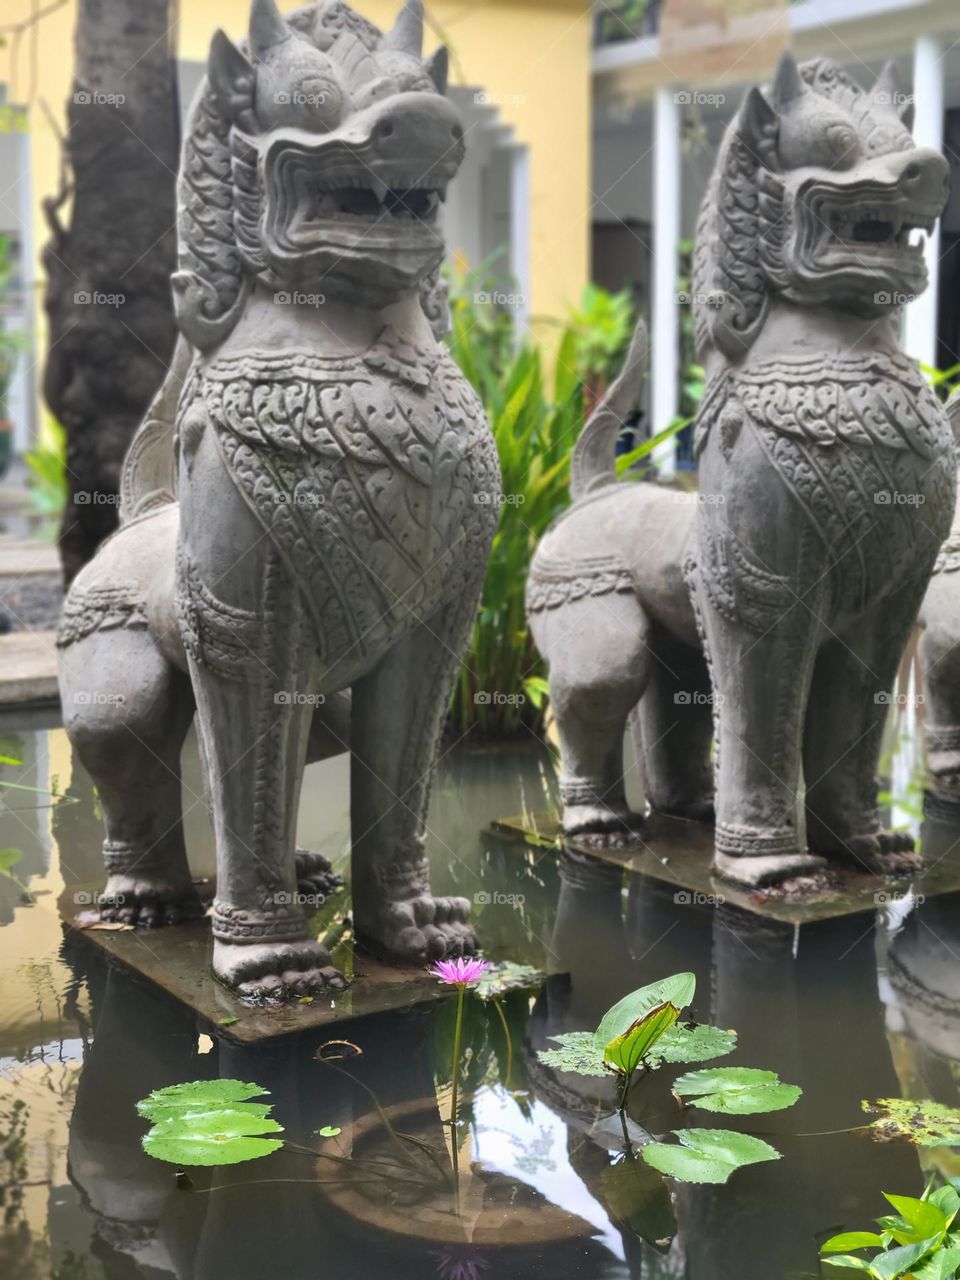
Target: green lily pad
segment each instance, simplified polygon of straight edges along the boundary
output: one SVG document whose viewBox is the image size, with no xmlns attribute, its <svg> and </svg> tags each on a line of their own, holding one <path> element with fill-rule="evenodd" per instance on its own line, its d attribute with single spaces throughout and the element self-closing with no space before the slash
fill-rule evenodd
<svg viewBox="0 0 960 1280">
<path fill-rule="evenodd" d="M 775 1072 L 744 1067 L 730 1068 L 721 1067 L 704 1069 L 683 1075 L 674 1082 L 673 1091 L 679 1097 L 691 1100 L 691 1104 L 712 1112 L 743 1115 L 782 1110 L 794 1105 L 803 1092 L 798 1086 L 782 1083 Z"/>
<path fill-rule="evenodd" d="M 696 988 L 696 979 L 694 973 L 680 973 L 642 987 L 624 997 L 607 1011 L 594 1034 L 594 1042 L 598 1053 L 602 1055 L 607 1045 L 634 1025 L 647 1013 L 658 1005 L 669 1003 L 682 1010 L 692 1003 Z"/>
<path fill-rule="evenodd" d="M 505 961 L 491 966 L 471 987 L 471 992 L 484 1000 L 500 996 L 514 990 L 538 987 L 544 982 L 544 975 L 542 971 L 528 965 Z"/>
<path fill-rule="evenodd" d="M 960 1111 L 928 1100 L 921 1101 L 893 1098 L 861 1102 L 865 1113 L 878 1117 L 866 1129 L 875 1140 L 886 1141 L 901 1138 L 917 1146 L 926 1147 L 945 1145 L 960 1145 Z"/>
<path fill-rule="evenodd" d="M 154 1158 L 182 1166 L 216 1166 L 236 1164 L 271 1154 L 283 1145 L 282 1141 L 274 1138 L 267 1139 L 258 1135 L 283 1132 L 276 1120 L 236 1109 L 224 1109 L 208 1113 L 191 1112 L 155 1123 L 143 1140 L 144 1150 Z"/>
<path fill-rule="evenodd" d="M 607 1075 L 603 1063 L 602 1054 L 598 1053 L 595 1046 L 593 1033 L 585 1031 L 559 1033 L 549 1038 L 560 1048 L 538 1050 L 537 1057 L 542 1063 L 557 1070 L 575 1072 L 583 1075 L 602 1076 Z"/>
<path fill-rule="evenodd" d="M 649 1057 L 651 1064 L 659 1065 L 663 1063 L 680 1064 L 705 1061 L 728 1054 L 737 1047 L 737 1032 L 708 1025 L 686 1026 L 678 1024 L 666 1031 Z"/>
<path fill-rule="evenodd" d="M 724 1130 L 697 1129 L 673 1131 L 680 1144 L 650 1143 L 642 1146 L 641 1153 L 646 1163 L 667 1176 L 682 1182 L 724 1184 L 733 1172 L 747 1165 L 781 1158 L 780 1153 L 770 1145 L 750 1135 Z"/>
<path fill-rule="evenodd" d="M 249 1098 L 267 1095 L 268 1091 L 257 1084 L 231 1079 L 218 1079 L 190 1082 L 169 1086 L 152 1092 L 144 1099 L 137 1103 L 137 1111 L 141 1116 L 154 1121 L 166 1120 L 189 1112 L 208 1112 L 215 1109 L 235 1109 L 237 1104 L 264 1107 L 262 1114 L 269 1110 L 269 1104 L 247 1104 Z"/>
<path fill-rule="evenodd" d="M 605 1045 L 603 1063 L 621 1074 L 631 1076 L 647 1053 L 668 1030 L 676 1023 L 681 1011 L 676 1005 L 668 1002 L 656 1006 L 641 1017 L 626 1031 Z"/>
</svg>

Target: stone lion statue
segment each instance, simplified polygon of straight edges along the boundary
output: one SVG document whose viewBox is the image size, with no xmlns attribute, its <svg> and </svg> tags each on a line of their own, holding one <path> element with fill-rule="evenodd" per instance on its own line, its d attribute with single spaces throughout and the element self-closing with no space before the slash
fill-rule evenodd
<svg viewBox="0 0 960 1280">
<path fill-rule="evenodd" d="M 338 0 L 310 5 L 283 19 L 271 0 L 253 0 L 248 40 L 238 47 L 218 31 L 186 134 L 179 184 L 179 269 L 173 279 L 181 341 L 169 376 L 128 454 L 123 483 L 123 525 L 70 589 L 60 635 L 61 689 L 67 732 L 100 791 L 107 832 L 108 912 L 138 925 L 161 924 L 198 914 L 182 835 L 179 754 L 188 725 L 197 716 L 215 828 L 218 885 L 212 915 L 215 974 L 246 997 L 273 1000 L 343 985 L 296 900 L 295 826 L 305 760 L 351 750 L 352 892 L 357 937 L 387 958 L 415 962 L 475 948 L 466 899 L 433 897 L 423 848 L 429 782 L 452 683 L 473 624 L 498 506 L 499 476 L 494 445 L 480 403 L 430 328 L 443 310 L 435 282 L 444 251 L 437 211 L 464 155 L 464 128 L 446 96 L 446 50 L 422 60 L 423 4 L 409 0 L 386 35 Z"/>
<path fill-rule="evenodd" d="M 528 605 L 534 637 L 547 659 L 562 750 L 564 825 L 569 833 L 604 840 L 637 826 L 623 799 L 621 744 L 626 718 L 636 706 L 641 766 L 652 805 L 683 816 L 708 817 L 715 789 L 717 871 L 748 886 L 776 882 L 843 862 L 885 872 L 910 867 L 911 837 L 884 830 L 878 816 L 876 775 L 883 727 L 897 668 L 955 509 L 954 448 L 947 417 L 897 338 L 902 305 L 927 285 L 922 241 L 945 206 L 948 170 L 940 154 L 914 145 L 891 66 L 865 91 L 828 59 L 799 65 L 786 53 L 768 90 L 752 88 L 727 131 L 699 218 L 693 286 L 697 343 L 708 380 L 696 423 L 701 492 L 692 498 L 651 484 L 615 484 L 613 440 L 638 388 L 616 389 L 579 441 L 572 474 L 573 506 L 541 543 L 530 575 Z M 711 787 L 710 742 L 718 743 L 715 787 Z"/>
</svg>

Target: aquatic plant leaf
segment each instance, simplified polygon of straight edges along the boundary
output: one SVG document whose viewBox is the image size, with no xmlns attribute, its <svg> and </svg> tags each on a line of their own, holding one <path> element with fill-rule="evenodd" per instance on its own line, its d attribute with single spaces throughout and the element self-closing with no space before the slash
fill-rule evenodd
<svg viewBox="0 0 960 1280">
<path fill-rule="evenodd" d="M 666 1002 L 656 1006 L 636 1021 L 629 1029 L 606 1045 L 604 1049 L 603 1060 L 607 1066 L 624 1075 L 630 1076 L 648 1052 L 666 1032 L 676 1023 L 681 1011 L 674 1003 Z"/>
<path fill-rule="evenodd" d="M 208 1112 L 213 1109 L 235 1108 L 235 1104 L 244 1103 L 250 1098 L 267 1095 L 268 1091 L 257 1084 L 231 1079 L 217 1079 L 182 1083 L 155 1090 L 137 1104 L 137 1110 L 140 1115 L 151 1120 L 165 1120 L 175 1115 L 191 1112 Z"/>
<path fill-rule="evenodd" d="M 596 1050 L 593 1033 L 584 1031 L 557 1034 L 549 1038 L 560 1048 L 539 1050 L 537 1054 L 539 1060 L 547 1066 L 559 1070 L 594 1076 L 606 1076 L 602 1055 Z"/>
<path fill-rule="evenodd" d="M 691 1104 L 712 1112 L 742 1115 L 760 1113 L 784 1109 L 794 1105 L 803 1092 L 798 1086 L 782 1083 L 775 1072 L 750 1068 L 720 1068 L 703 1069 L 683 1075 L 674 1082 L 673 1091 L 679 1097 L 691 1100 Z"/>
<path fill-rule="evenodd" d="M 883 1237 L 877 1233 L 860 1231 L 862 1232 L 847 1232 L 836 1235 L 824 1242 L 820 1247 L 820 1253 L 825 1254 L 841 1252 L 851 1249 L 872 1248 L 881 1248 L 885 1245 Z"/>
<path fill-rule="evenodd" d="M 342 1132 L 342 1128 L 333 1126 L 324 1126 L 314 1131 L 316 1135 L 323 1137 L 333 1137 L 337 1136 Z"/>
<path fill-rule="evenodd" d="M 13 867 L 17 865 L 23 858 L 24 855 L 22 850 L 14 848 L 0 849 L 0 874 L 9 875 Z"/>
<path fill-rule="evenodd" d="M 640 1151 L 645 1161 L 660 1172 L 680 1182 L 724 1184 L 732 1173 L 745 1165 L 783 1158 L 777 1150 L 765 1142 L 751 1135 L 725 1130 L 697 1129 L 673 1131 L 680 1144 L 652 1143 L 643 1146 Z"/>
<path fill-rule="evenodd" d="M 697 985 L 694 973 L 680 973 L 640 988 L 621 999 L 605 1013 L 594 1035 L 594 1041 L 597 1051 L 601 1056 L 610 1042 L 625 1032 L 654 1007 L 669 1002 L 681 1010 L 692 1003 Z"/>
<path fill-rule="evenodd" d="M 485 1001 L 518 989 L 525 989 L 541 986 L 545 979 L 543 972 L 529 965 L 506 961 L 492 965 L 471 987 L 471 991 Z"/>
<path fill-rule="evenodd" d="M 269 1133 L 283 1133 L 282 1128 L 276 1120 L 236 1109 L 215 1110 L 209 1113 L 191 1112 L 155 1123 L 143 1140 L 144 1150 L 154 1158 L 179 1165 L 216 1166 L 240 1163 L 268 1155 L 283 1145 L 282 1140 L 258 1136 Z"/>
<path fill-rule="evenodd" d="M 879 1142 L 902 1138 L 915 1145 L 923 1147 L 960 1144 L 960 1111 L 928 1100 L 918 1101 L 894 1098 L 862 1101 L 862 1107 L 866 1114 L 878 1116 L 867 1129 L 871 1136 Z"/>
<path fill-rule="evenodd" d="M 705 1061 L 728 1054 L 736 1048 L 737 1032 L 708 1025 L 685 1026 L 678 1024 L 665 1032 L 648 1059 L 653 1066 L 668 1063 L 682 1064 Z"/>
</svg>

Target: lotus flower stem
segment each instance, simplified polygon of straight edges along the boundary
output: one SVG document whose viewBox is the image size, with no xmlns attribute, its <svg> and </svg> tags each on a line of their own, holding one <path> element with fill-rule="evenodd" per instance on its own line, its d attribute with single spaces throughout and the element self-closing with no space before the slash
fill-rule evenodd
<svg viewBox="0 0 960 1280">
<path fill-rule="evenodd" d="M 455 1213 L 459 1216 L 460 1207 L 459 1162 L 457 1120 L 459 1072 L 462 1030 L 462 1022 L 465 988 L 465 984 L 459 984 L 452 1068 L 451 1107 L 450 1121 L 452 1141 L 452 1160 L 454 1180 Z"/>
</svg>

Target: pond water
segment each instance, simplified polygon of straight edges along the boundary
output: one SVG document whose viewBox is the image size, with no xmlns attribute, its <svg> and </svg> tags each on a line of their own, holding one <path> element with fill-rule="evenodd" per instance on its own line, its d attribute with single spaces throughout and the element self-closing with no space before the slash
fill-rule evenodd
<svg viewBox="0 0 960 1280">
<path fill-rule="evenodd" d="M 506 843 L 486 831 L 493 819 L 551 808 L 554 780 L 549 756 L 538 744 L 447 752 L 441 764 L 429 823 L 435 888 L 472 898 L 486 955 L 536 966 L 547 976 L 541 986 L 504 995 L 500 1008 L 466 997 L 461 1216 L 426 1184 L 421 1192 L 384 1172 L 391 1125 L 444 1148 L 455 1000 L 445 999 L 256 1045 L 240 1045 L 104 958 L 89 940 L 63 932 L 57 908 L 81 886 L 98 880 L 101 832 L 95 796 L 61 729 L 26 728 L 1 735 L 0 752 L 23 760 L 15 778 L 33 791 L 4 789 L 0 846 L 23 851 L 15 872 L 33 896 L 0 877 L 0 1274 L 4 1279 L 361 1280 L 601 1280 L 680 1277 L 690 1280 L 763 1280 L 818 1275 L 817 1245 L 836 1230 L 865 1229 L 883 1209 L 882 1191 L 919 1195 L 927 1172 L 960 1173 L 960 1151 L 872 1143 L 851 1128 L 862 1124 L 861 1099 L 900 1096 L 960 1102 L 960 905 L 955 894 L 920 903 L 908 897 L 870 911 L 803 926 L 766 922 L 728 905 L 677 900 L 669 886 L 552 850 Z M 742 1117 L 680 1116 L 663 1072 L 642 1081 L 631 1096 L 630 1117 L 654 1135 L 697 1125 L 743 1129 L 773 1142 L 783 1159 L 739 1170 L 723 1187 L 670 1184 L 623 1157 L 620 1127 L 597 1103 L 612 1099 L 612 1082 L 548 1070 L 535 1055 L 558 1032 L 591 1028 L 623 993 L 681 969 L 696 972 L 696 1019 L 738 1029 L 739 1047 L 723 1064 L 772 1068 L 805 1091 L 790 1111 Z M 191 1169 L 187 1177 L 143 1153 L 136 1102 L 158 1086 L 219 1076 L 259 1082 L 294 1149 L 221 1170 Z M 346 759 L 310 767 L 299 838 L 342 864 L 348 842 Z M 212 869 L 211 836 L 191 746 L 186 781 L 188 841 L 197 874 Z M 950 857 L 960 830 L 940 820 L 923 825 L 925 856 Z M 317 1060 L 316 1049 L 333 1035 L 356 1043 L 363 1055 L 334 1065 Z M 373 1161 L 370 1178 L 339 1179 L 329 1153 Z M 47 790 L 68 793 L 71 802 L 52 805 Z"/>
</svg>

